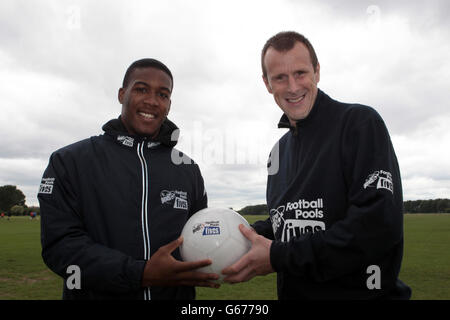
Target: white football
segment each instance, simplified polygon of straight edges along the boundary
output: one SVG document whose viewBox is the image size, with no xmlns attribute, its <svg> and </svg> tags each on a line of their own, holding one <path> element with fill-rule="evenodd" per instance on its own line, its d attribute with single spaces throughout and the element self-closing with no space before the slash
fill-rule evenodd
<svg viewBox="0 0 450 320">
<path fill-rule="evenodd" d="M 222 282 L 224 275 L 220 273 L 224 268 L 229 266 L 237 261 L 246 253 L 251 249 L 251 242 L 243 236 L 238 227 L 241 224 L 250 227 L 246 219 L 236 212 L 230 209 L 220 208 L 206 208 L 197 212 L 189 218 L 184 227 L 181 234 L 184 240 L 180 248 L 180 252 L 181 256 L 184 261 L 194 261 L 206 259 L 211 259 L 213 264 L 198 269 L 198 271 L 212 273 L 216 273 L 220 275 L 218 282 Z"/>
</svg>

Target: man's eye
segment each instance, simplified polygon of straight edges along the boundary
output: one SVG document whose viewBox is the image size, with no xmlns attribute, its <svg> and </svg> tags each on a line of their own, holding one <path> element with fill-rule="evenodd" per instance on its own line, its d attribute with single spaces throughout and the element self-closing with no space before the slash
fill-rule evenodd
<svg viewBox="0 0 450 320">
<path fill-rule="evenodd" d="M 136 87 L 135 90 L 139 93 L 146 93 L 147 91 L 148 90 L 144 87 Z"/>
<path fill-rule="evenodd" d="M 159 96 L 165 99 L 168 99 L 169 97 L 167 94 L 163 93 L 159 93 Z"/>
</svg>

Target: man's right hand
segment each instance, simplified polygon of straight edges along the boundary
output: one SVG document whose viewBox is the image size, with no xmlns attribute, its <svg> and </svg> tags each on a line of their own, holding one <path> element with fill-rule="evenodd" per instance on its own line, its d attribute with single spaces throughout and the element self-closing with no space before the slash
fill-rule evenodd
<svg viewBox="0 0 450 320">
<path fill-rule="evenodd" d="M 144 269 L 142 283 L 143 287 L 156 286 L 196 286 L 216 288 L 221 286 L 217 283 L 212 282 L 212 280 L 216 280 L 220 277 L 218 274 L 195 271 L 197 269 L 209 265 L 213 262 L 209 259 L 190 262 L 177 261 L 171 254 L 183 242 L 183 238 L 180 236 L 179 238 L 159 248 L 147 262 Z"/>
</svg>

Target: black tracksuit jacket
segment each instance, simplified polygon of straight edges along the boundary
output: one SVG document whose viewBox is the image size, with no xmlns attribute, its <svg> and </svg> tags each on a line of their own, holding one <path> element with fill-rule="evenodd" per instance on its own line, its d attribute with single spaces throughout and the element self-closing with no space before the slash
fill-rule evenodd
<svg viewBox="0 0 450 320">
<path fill-rule="evenodd" d="M 42 256 L 47 266 L 64 279 L 63 299 L 195 299 L 195 289 L 191 287 L 161 287 L 141 288 L 141 282 L 145 263 L 158 248 L 177 238 L 188 218 L 197 211 L 207 206 L 207 198 L 202 177 L 198 166 L 185 155 L 173 148 L 177 141 L 172 141 L 172 133 L 177 127 L 167 119 L 164 123 L 155 142 L 142 137 L 128 135 L 119 117 L 110 121 L 103 126 L 105 133 L 73 144 L 54 152 L 44 173 L 38 196 L 42 216 L 41 227 Z M 68 288 L 67 283 L 74 274 L 68 266 L 78 266 L 81 274 L 81 288 Z M 173 255 L 181 261 L 178 248 Z"/>
<path fill-rule="evenodd" d="M 382 119 L 374 109 L 363 105 L 341 103 L 332 99 L 319 89 L 315 103 L 308 117 L 297 122 L 296 128 L 291 128 L 284 114 L 278 126 L 290 129 L 277 143 L 271 154 L 267 190 L 267 204 L 270 211 L 270 218 L 252 225 L 258 233 L 275 240 L 271 246 L 270 257 L 271 263 L 277 274 L 279 299 L 409 299 L 411 289 L 398 279 L 403 250 L 403 211 L 402 188 L 398 164 L 388 132 Z M 377 266 L 380 272 L 374 271 Z"/>
</svg>

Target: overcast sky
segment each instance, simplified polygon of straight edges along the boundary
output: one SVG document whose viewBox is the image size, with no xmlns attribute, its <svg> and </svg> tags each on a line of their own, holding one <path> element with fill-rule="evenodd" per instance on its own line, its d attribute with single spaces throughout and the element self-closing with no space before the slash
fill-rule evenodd
<svg viewBox="0 0 450 320">
<path fill-rule="evenodd" d="M 102 133 L 101 125 L 120 114 L 121 106 L 116 98 L 126 68 L 135 60 L 146 57 L 157 58 L 169 66 L 175 78 L 170 118 L 182 130 L 177 148 L 189 155 L 200 164 L 208 193 L 210 206 L 241 208 L 248 205 L 265 203 L 266 169 L 267 156 L 273 145 L 286 131 L 277 127 L 281 112 L 261 80 L 260 52 L 266 40 L 279 31 L 294 30 L 304 34 L 314 44 L 321 66 L 320 88 L 336 100 L 370 105 L 378 111 L 387 124 L 400 165 L 405 200 L 440 198 L 450 198 L 450 109 L 449 103 L 450 81 L 450 44 L 449 1 L 326 1 L 212 1 L 144 1 L 131 0 L 121 1 L 1 0 L 0 5 L 0 73 L 1 119 L 0 185 L 14 184 L 25 193 L 27 205 L 38 205 L 36 195 L 42 174 L 53 151 L 76 141 Z"/>
</svg>

